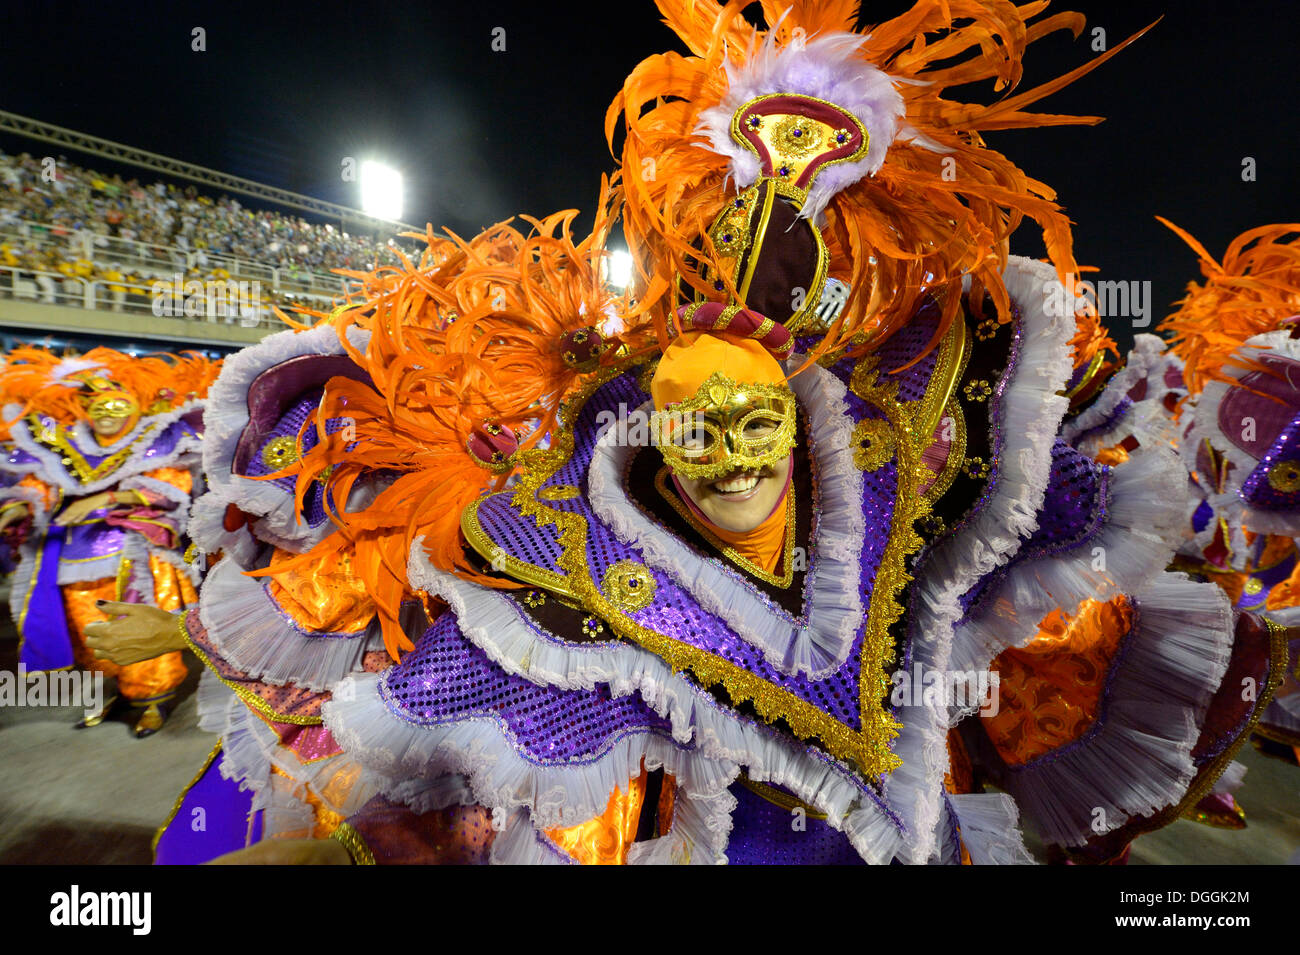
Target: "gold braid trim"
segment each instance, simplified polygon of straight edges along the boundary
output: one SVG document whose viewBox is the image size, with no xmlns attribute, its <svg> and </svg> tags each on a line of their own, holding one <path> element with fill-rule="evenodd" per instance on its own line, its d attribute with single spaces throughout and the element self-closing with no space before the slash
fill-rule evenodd
<svg viewBox="0 0 1300 955">
<path fill-rule="evenodd" d="M 1104 358 L 1104 352 L 1098 351 L 1093 357 L 1088 367 L 1078 383 L 1068 391 L 1057 392 L 1072 400 L 1088 386 L 1101 368 Z"/>
<path fill-rule="evenodd" d="M 830 755 L 854 763 L 863 776 L 875 780 L 901 766 L 901 759 L 888 748 L 902 727 L 883 706 L 888 682 L 886 668 L 895 658 L 888 630 L 904 611 L 897 597 L 910 578 L 905 569 L 906 558 L 923 544 L 913 522 L 927 513 L 929 505 L 916 490 L 929 472 L 920 462 L 921 440 L 928 440 L 949 396 L 961 364 L 958 358 L 965 344 L 965 323 L 956 323 L 945 341 L 943 374 L 933 375 L 926 397 L 906 408 L 897 399 L 897 383 L 877 384 L 873 357 L 863 359 L 854 373 L 855 393 L 881 410 L 897 434 L 899 483 L 889 539 L 873 591 L 862 649 L 860 687 L 861 731 L 856 731 L 794 694 L 714 654 L 666 636 L 636 623 L 602 592 L 586 561 L 587 525 L 582 515 L 555 510 L 538 498 L 542 485 L 571 458 L 574 446 L 573 425 L 583 405 L 600 386 L 627 370 L 625 364 L 610 366 L 587 382 L 563 408 L 551 448 L 526 450 L 518 456 L 520 475 L 510 504 L 541 527 L 556 525 L 562 552 L 558 562 L 565 572 L 566 589 L 593 615 L 607 622 L 615 633 L 659 656 L 676 672 L 688 670 L 703 687 L 722 686 L 733 704 L 748 702 L 765 722 L 783 720 L 798 740 L 819 740 Z M 932 425 L 918 437 L 918 419 Z"/>
<path fill-rule="evenodd" d="M 790 794 L 765 784 L 752 780 L 742 771 L 736 781 L 759 797 L 772 804 L 789 811 L 802 810 L 807 818 L 823 821 L 827 819 L 827 815 L 802 802 Z"/>
<path fill-rule="evenodd" d="M 45 428 L 40 422 L 39 417 L 34 414 L 29 417 L 29 433 L 34 440 L 60 454 L 62 463 L 69 467 L 82 484 L 91 483 L 116 471 L 126 460 L 143 439 L 154 430 L 155 425 L 146 426 L 131 444 L 110 456 L 97 466 L 91 467 L 81 452 L 72 445 L 63 426 L 57 425 L 52 429 Z"/>
<path fill-rule="evenodd" d="M 373 854 L 368 848 L 359 832 L 347 822 L 341 822 L 331 834 L 330 838 L 341 844 L 347 851 L 354 865 L 377 865 Z"/>
</svg>

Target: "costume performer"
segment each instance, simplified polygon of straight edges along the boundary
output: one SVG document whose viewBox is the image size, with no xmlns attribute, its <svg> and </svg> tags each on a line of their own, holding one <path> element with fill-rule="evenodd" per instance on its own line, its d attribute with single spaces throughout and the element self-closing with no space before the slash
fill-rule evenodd
<svg viewBox="0 0 1300 955">
<path fill-rule="evenodd" d="M 1074 13 L 1025 24 L 1023 10 L 998 4 L 926 2 L 860 36 L 853 3 L 765 5 L 766 33 L 740 19 L 741 4 L 664 3 L 659 7 L 693 55 L 653 56 L 635 69 L 608 113 L 607 134 L 624 124 L 621 182 L 603 191 L 593 234 L 575 240 L 569 215 L 536 221 L 528 235 L 501 225 L 468 242 L 432 235 L 420 264 L 368 274 L 354 304 L 300 339 L 311 360 L 290 356 L 262 374 L 302 375 L 340 348 L 353 367 L 332 372 L 288 457 L 300 514 L 320 483 L 337 529 L 314 543 L 283 540 L 285 522 L 252 520 L 246 547 L 281 547 L 256 569 L 265 591 L 325 567 L 345 572 L 370 602 L 393 667 L 371 673 L 357 627 L 313 632 L 303 612 L 257 647 L 221 618 L 230 601 L 214 571 L 185 627 L 216 673 L 259 711 L 278 682 L 290 696 L 262 719 L 271 728 L 306 698 L 322 720 L 328 775 L 266 758 L 344 821 L 323 844 L 285 843 L 283 856 L 393 862 L 1029 862 L 1017 825 L 1022 811 L 1050 843 L 1110 859 L 1138 832 L 1164 823 L 1223 767 L 1195 760 L 1204 739 L 1235 748 L 1242 738 L 1213 721 L 1228 705 L 1216 695 L 1249 649 L 1277 649 L 1262 621 L 1234 612 L 1220 589 L 1166 572 L 1183 518 L 1185 476 L 1172 453 L 1151 448 L 1112 472 L 1058 439 L 1071 388 L 1093 394 L 1104 336 L 1076 318 L 1061 281 L 1075 273 L 1067 221 L 1046 190 L 981 141 L 980 130 L 1096 120 L 1027 113 L 1023 108 L 1105 59 L 986 108 L 947 99 L 943 87 L 990 78 L 1014 87 L 1025 45 L 1053 29 L 1082 27 Z M 608 231 L 619 213 L 638 269 L 634 296 L 616 298 L 601 277 Z M 1024 216 L 1040 224 L 1053 265 L 1008 256 L 1005 237 Z M 964 691 L 1023 647 L 998 708 Z M 229 362 L 222 409 L 260 405 Z M 273 452 L 271 433 L 246 417 L 249 447 Z M 1278 658 L 1258 661 L 1265 704 Z M 361 508 L 351 498 L 368 482 L 378 496 Z M 267 505 L 237 490 L 236 509 Z M 982 774 L 1005 793 L 980 792 Z"/>
<path fill-rule="evenodd" d="M 226 359 L 221 376 L 208 395 L 203 461 L 207 490 L 193 508 L 190 531 L 207 567 L 199 607 L 185 615 L 186 627 L 158 622 L 161 647 L 189 647 L 206 666 L 198 691 L 200 726 L 218 735 L 218 742 L 154 839 L 155 860 L 162 865 L 204 862 L 263 840 L 324 837 L 374 793 L 349 763 L 339 772 L 338 748 L 322 725 L 319 709 L 328 689 L 354 670 L 380 670 L 390 662 L 378 630 L 373 601 L 349 570 L 350 554 L 334 555 L 268 579 L 245 574 L 304 553 L 337 531 L 328 519 L 324 482 L 308 482 L 297 495 L 294 477 L 282 473 L 316 443 L 314 422 L 326 381 L 340 375 L 369 380 L 345 352 L 333 327 L 277 334 Z M 349 499 L 351 507 L 366 507 L 385 480 L 381 474 L 362 479 Z M 203 807 L 205 827 L 189 825 L 195 807 Z M 345 426 L 341 419 L 328 424 L 331 431 Z"/>
<path fill-rule="evenodd" d="M 100 347 L 83 356 L 61 359 L 40 348 L 19 348 L 10 355 L 2 386 L 8 398 L 23 396 L 5 407 L 14 446 L 0 467 L 14 483 L 0 491 L 0 523 L 17 529 L 20 558 L 11 597 L 11 611 L 21 637 L 20 661 L 29 671 L 81 667 L 116 678 L 117 693 L 107 695 L 103 708 L 77 724 L 84 727 L 99 724 L 120 697 L 141 711 L 134 726 L 137 738 L 151 735 L 163 726 L 169 702 L 188 671 L 178 653 L 122 667 L 98 658 L 85 642 L 87 624 L 106 619 L 100 602 L 148 603 L 173 610 L 197 602 L 194 572 L 182 559 L 202 427 L 202 397 L 218 368 L 197 355 L 133 357 Z"/>
</svg>

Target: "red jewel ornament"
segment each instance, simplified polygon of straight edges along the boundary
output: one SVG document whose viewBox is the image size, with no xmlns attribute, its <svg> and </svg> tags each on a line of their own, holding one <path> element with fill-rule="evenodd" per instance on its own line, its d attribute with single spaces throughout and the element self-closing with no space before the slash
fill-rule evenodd
<svg viewBox="0 0 1300 955">
<path fill-rule="evenodd" d="M 610 345 L 593 325 L 566 332 L 560 339 L 559 349 L 562 359 L 568 367 L 583 373 L 595 370 L 599 365 L 601 356 Z"/>
<path fill-rule="evenodd" d="M 516 436 L 510 428 L 493 422 L 485 422 L 474 427 L 466 443 L 467 451 L 478 465 L 496 474 L 505 474 L 513 468 L 513 457 L 519 446 Z"/>
</svg>

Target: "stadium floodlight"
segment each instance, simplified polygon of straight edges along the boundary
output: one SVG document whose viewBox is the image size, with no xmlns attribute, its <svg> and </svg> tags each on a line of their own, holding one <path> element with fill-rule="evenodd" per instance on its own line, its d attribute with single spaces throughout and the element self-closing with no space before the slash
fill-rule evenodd
<svg viewBox="0 0 1300 955">
<path fill-rule="evenodd" d="M 606 271 L 606 280 L 611 287 L 621 290 L 626 288 L 632 279 L 632 258 L 629 252 L 622 250 L 616 250 L 611 252 L 605 263 Z"/>
<path fill-rule="evenodd" d="M 382 163 L 368 160 L 362 162 L 360 170 L 361 203 L 363 212 L 378 219 L 399 221 L 403 212 L 403 182 L 401 174 L 396 170 Z"/>
</svg>

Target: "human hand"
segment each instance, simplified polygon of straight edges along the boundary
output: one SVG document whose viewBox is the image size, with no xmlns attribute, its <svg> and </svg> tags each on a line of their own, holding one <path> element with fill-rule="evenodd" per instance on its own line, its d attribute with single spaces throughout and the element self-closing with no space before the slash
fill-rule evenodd
<svg viewBox="0 0 1300 955">
<path fill-rule="evenodd" d="M 186 644 L 180 634 L 178 619 L 175 614 L 148 605 L 108 601 L 97 602 L 99 610 L 115 619 L 90 623 L 85 628 L 86 646 L 92 649 L 97 659 L 105 659 L 119 665 L 127 665 L 155 658 L 169 652 L 184 649 Z"/>
<path fill-rule="evenodd" d="M 265 839 L 252 846 L 216 857 L 207 863 L 213 865 L 349 865 L 353 862 L 346 848 L 339 842 L 333 839 Z"/>
<path fill-rule="evenodd" d="M 102 492 L 97 494 L 75 501 L 65 508 L 59 516 L 54 519 L 54 523 L 60 526 L 67 526 L 81 522 L 94 511 L 114 503 L 115 498 L 112 492 Z"/>
</svg>

